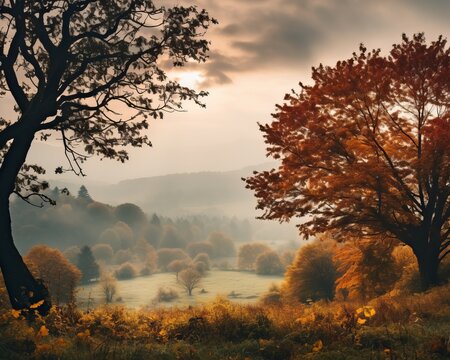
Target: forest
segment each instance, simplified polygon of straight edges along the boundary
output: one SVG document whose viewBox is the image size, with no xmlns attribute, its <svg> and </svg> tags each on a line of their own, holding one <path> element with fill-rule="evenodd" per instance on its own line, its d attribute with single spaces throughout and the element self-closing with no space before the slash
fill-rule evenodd
<svg viewBox="0 0 450 360">
<path fill-rule="evenodd" d="M 308 359 L 449 359 L 450 353 L 450 50 L 447 40 L 449 3 L 443 2 L 357 2 L 281 0 L 254 2 L 196 0 L 165 4 L 151 0 L 2 0 L 0 8 L 0 359 L 169 359 L 285 360 Z M 83 180 L 92 161 L 105 181 L 97 184 L 95 192 L 110 200 L 99 201 L 84 184 L 72 191 L 63 185 L 71 175 Z M 296 236 L 268 232 L 261 222 L 295 225 Z M 302 81 L 269 110 L 293 81 Z M 359 42 L 359 48 L 343 59 L 343 53 Z M 426 34 L 410 26 L 419 22 L 428 30 Z M 113 172 L 101 163 L 116 160 Z M 247 207 L 252 201 L 255 208 L 249 221 Z M 205 163 L 217 171 L 198 171 Z M 394 45 L 400 28 L 406 29 Z M 176 173 L 185 165 L 189 173 Z M 370 49 L 360 41 L 366 36 Z"/>
</svg>

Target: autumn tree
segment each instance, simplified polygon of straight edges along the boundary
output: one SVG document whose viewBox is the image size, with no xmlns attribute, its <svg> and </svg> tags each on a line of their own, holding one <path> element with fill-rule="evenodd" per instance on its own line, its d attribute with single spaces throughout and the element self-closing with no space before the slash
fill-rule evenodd
<svg viewBox="0 0 450 360">
<path fill-rule="evenodd" d="M 278 275 L 283 273 L 284 269 L 279 256 L 276 252 L 271 250 L 262 253 L 257 256 L 255 262 L 255 273 L 262 275 Z"/>
<path fill-rule="evenodd" d="M 250 243 L 242 245 L 239 249 L 238 254 L 238 268 L 244 270 L 254 270 L 257 257 L 263 253 L 271 251 L 270 247 L 264 244 L 260 243 Z"/>
<path fill-rule="evenodd" d="M 200 273 L 196 270 L 190 267 L 181 271 L 178 275 L 178 281 L 183 288 L 185 288 L 188 293 L 189 296 L 192 296 L 192 291 L 199 286 L 202 277 Z"/>
<path fill-rule="evenodd" d="M 59 250 L 42 245 L 32 247 L 24 258 L 25 261 L 35 276 L 43 280 L 50 292 L 52 302 L 58 305 L 65 303 L 73 302 L 75 298 L 75 290 L 81 278 L 81 273 L 79 269 L 68 261 Z"/>
<path fill-rule="evenodd" d="M 208 237 L 208 241 L 212 246 L 212 255 L 214 258 L 235 256 L 236 251 L 235 250 L 235 246 L 233 240 L 226 235 L 220 232 L 212 232 Z"/>
<path fill-rule="evenodd" d="M 24 163 L 34 138 L 46 141 L 52 137 L 61 141 L 69 165 L 56 168 L 57 173 L 68 171 L 83 175 L 82 162 L 92 155 L 123 161 L 129 159 L 124 145 L 139 147 L 151 145 L 146 132 L 149 118 L 163 117 L 164 111 L 177 111 L 185 99 L 199 103 L 205 92 L 198 92 L 180 85 L 168 77 L 166 70 L 192 61 L 203 62 L 207 59 L 208 43 L 204 38 L 205 31 L 214 20 L 204 11 L 192 6 L 159 7 L 151 0 L 71 0 L 51 1 L 11 0 L 0 2 L 0 94 L 6 93 L 14 102 L 10 108 L 18 113 L 16 118 L 7 118 L 5 113 L 0 120 L 0 151 L 1 155 L 0 174 L 0 265 L 12 305 L 15 309 L 23 309 L 41 300 L 46 300 L 38 309 L 43 313 L 48 311 L 50 304 L 44 287 L 30 274 L 13 242 L 8 198 L 13 193 L 28 201 L 49 185 L 37 177 L 45 171 L 41 166 Z M 41 193 L 41 200 L 51 201 Z"/>
<path fill-rule="evenodd" d="M 248 188 L 253 189 L 258 200 L 258 208 L 265 211 L 261 218 L 285 221 L 291 218 L 303 218 L 298 228 L 305 237 L 332 229 L 344 240 L 353 236 L 360 237 L 383 234 L 388 242 L 394 238 L 411 247 L 417 259 L 423 288 L 427 288 L 438 283 L 438 265 L 450 251 L 450 108 L 450 50 L 442 37 L 428 45 L 423 34 L 417 34 L 411 39 L 404 35 L 402 43 L 394 45 L 388 56 L 382 56 L 380 50 L 368 52 L 364 46 L 348 60 L 340 61 L 334 66 L 320 66 L 312 70 L 313 85 L 301 85 L 301 92 L 285 95 L 286 104 L 278 105 L 272 124 L 259 125 L 266 140 L 268 155 L 281 161 L 279 168 L 257 173 L 246 180 Z"/>
<path fill-rule="evenodd" d="M 100 285 L 105 299 L 105 303 L 108 304 L 112 302 L 117 292 L 117 280 L 113 274 L 109 272 L 104 272 L 101 274 L 100 281 Z"/>
</svg>

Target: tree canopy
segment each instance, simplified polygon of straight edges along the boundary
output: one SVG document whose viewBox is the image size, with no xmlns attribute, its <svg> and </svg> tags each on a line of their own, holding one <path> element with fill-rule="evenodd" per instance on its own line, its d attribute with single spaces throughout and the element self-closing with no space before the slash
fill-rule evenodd
<svg viewBox="0 0 450 360">
<path fill-rule="evenodd" d="M 260 129 L 264 134 L 268 155 L 281 161 L 279 168 L 257 173 L 246 179 L 247 187 L 255 191 L 258 202 L 257 208 L 264 210 L 262 218 L 286 221 L 292 218 L 301 218 L 298 228 L 305 237 L 329 230 L 334 230 L 335 236 L 344 240 L 348 235 L 369 236 L 384 234 L 386 239 L 395 238 L 412 248 L 417 258 L 424 289 L 437 283 L 437 269 L 440 261 L 449 253 L 450 217 L 450 51 L 445 40 L 441 36 L 430 44 L 426 43 L 424 34 L 415 34 L 412 39 L 404 35 L 402 43 L 394 45 L 389 55 L 383 56 L 380 50 L 369 51 L 363 46 L 349 59 L 337 62 L 335 66 L 320 66 L 312 69 L 312 86 L 300 83 L 301 91 L 286 95 L 284 105 L 278 105 L 272 124 L 261 124 Z"/>
<path fill-rule="evenodd" d="M 33 277 L 25 265 L 13 242 L 9 209 L 9 197 L 13 192 L 28 202 L 34 195 L 51 202 L 50 198 L 41 193 L 49 185 L 37 177 L 45 172 L 42 166 L 24 163 L 34 138 L 44 141 L 52 138 L 62 143 L 68 164 L 56 167 L 55 173 L 70 171 L 83 176 L 82 163 L 93 155 L 125 162 L 128 158 L 126 146 L 140 147 L 151 145 L 147 132 L 150 118 L 162 118 L 165 112 L 179 111 L 184 100 L 191 100 L 201 105 L 200 98 L 207 94 L 180 85 L 168 76 L 167 71 L 190 61 L 201 62 L 206 61 L 209 42 L 203 37 L 210 24 L 216 22 L 208 13 L 193 6 L 162 7 L 149 0 L 64 0 L 56 1 L 6 0 L 0 2 L 0 95 L 5 95 L 12 100 L 11 110 L 16 112 L 17 118 L 1 115 L 0 120 L 0 224 L 2 231 L 0 242 L 0 264 L 13 308 L 22 309 L 42 300 L 46 291 Z M 44 313 L 51 307 L 47 298 L 39 310 Z"/>
</svg>

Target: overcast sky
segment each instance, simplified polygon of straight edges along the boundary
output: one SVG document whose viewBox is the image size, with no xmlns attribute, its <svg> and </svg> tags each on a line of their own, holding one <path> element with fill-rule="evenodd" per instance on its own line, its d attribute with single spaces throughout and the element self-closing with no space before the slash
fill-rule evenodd
<svg viewBox="0 0 450 360">
<path fill-rule="evenodd" d="M 101 161 L 92 158 L 84 165 L 89 181 L 115 182 L 125 179 L 173 173 L 227 170 L 236 169 L 265 162 L 265 147 L 256 122 L 269 122 L 276 103 L 281 103 L 285 93 L 296 87 L 299 81 L 307 83 L 310 78 L 311 67 L 321 63 L 332 65 L 338 60 L 350 57 L 362 41 L 369 49 L 380 48 L 387 54 L 393 44 L 400 42 L 402 33 L 409 35 L 424 31 L 429 41 L 436 39 L 439 34 L 449 38 L 450 0 L 219 0 L 179 0 L 181 4 L 195 4 L 208 10 L 221 23 L 209 31 L 207 37 L 212 41 L 210 62 L 186 68 L 184 73 L 174 74 L 183 82 L 209 91 L 205 110 L 187 103 L 185 113 L 170 114 L 163 120 L 154 121 L 150 129 L 153 148 L 130 150 L 131 159 L 126 165 L 107 160 Z M 35 144 L 30 154 L 29 161 L 46 165 L 51 178 L 54 168 L 63 161 L 63 152 L 52 145 Z M 64 178 L 74 180 L 75 175 L 63 175 Z"/>
</svg>

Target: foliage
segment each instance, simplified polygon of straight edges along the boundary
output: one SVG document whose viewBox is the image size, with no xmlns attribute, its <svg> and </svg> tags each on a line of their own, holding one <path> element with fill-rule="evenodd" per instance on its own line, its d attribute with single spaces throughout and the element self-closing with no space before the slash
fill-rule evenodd
<svg viewBox="0 0 450 360">
<path fill-rule="evenodd" d="M 189 257 L 183 250 L 179 249 L 172 249 L 162 248 L 157 251 L 158 259 L 158 268 L 163 271 L 166 271 L 168 266 L 172 261 L 177 260 L 184 260 L 189 259 Z"/>
<path fill-rule="evenodd" d="M 94 279 L 98 278 L 100 274 L 99 273 L 99 267 L 95 260 L 94 256 L 93 256 L 91 248 L 88 246 L 83 246 L 80 251 L 78 258 L 77 265 L 80 270 L 82 274 L 81 281 L 83 283 L 87 283 Z"/>
<path fill-rule="evenodd" d="M 113 250 L 110 244 L 101 243 L 97 244 L 92 247 L 92 252 L 94 256 L 97 261 L 111 262 L 112 259 L 114 254 Z"/>
<path fill-rule="evenodd" d="M 199 254 L 201 253 L 205 253 L 212 257 L 214 252 L 212 243 L 207 242 L 195 242 L 188 244 L 186 248 L 187 253 L 193 258 Z"/>
<path fill-rule="evenodd" d="M 40 246 L 34 246 L 26 255 L 24 259 L 36 277 L 42 279 L 50 291 L 52 302 L 57 305 L 64 303 L 70 303 L 74 301 L 76 288 L 81 278 L 81 273 L 79 269 L 68 261 L 60 251 L 41 244 Z"/>
<path fill-rule="evenodd" d="M 392 253 L 395 243 L 387 241 L 383 239 L 374 240 L 371 238 L 352 240 L 337 248 L 333 258 L 336 264 L 338 272 L 342 275 L 336 281 L 336 292 L 351 297 L 359 297 L 367 299 L 379 296 L 391 290 L 394 284 L 401 276 L 401 268 L 398 266 Z M 411 260 L 415 263 L 415 258 Z"/>
<path fill-rule="evenodd" d="M 174 307 L 148 310 L 135 310 L 111 306 L 98 308 L 86 313 L 70 307 L 52 309 L 46 318 L 37 317 L 35 322 L 28 322 L 19 314 L 4 310 L 0 315 L 0 346 L 4 357 L 10 359 L 34 358 L 39 359 L 110 359 L 114 360 L 137 359 L 209 359 L 213 360 L 232 359 L 281 359 L 285 360 L 316 359 L 360 360 L 369 359 L 394 359 L 443 360 L 450 354 L 445 336 L 450 330 L 450 305 L 448 296 L 450 288 L 446 286 L 434 289 L 430 292 L 412 296 L 381 297 L 368 303 L 339 302 L 306 304 L 244 305 L 233 303 L 221 298 L 205 305 L 180 309 Z M 366 319 L 365 324 L 359 324 L 357 319 Z"/>
<path fill-rule="evenodd" d="M 303 217 L 303 221 L 298 225 L 300 232 L 306 236 L 334 229 L 341 240 L 378 233 L 397 239 L 413 249 L 418 261 L 422 287 L 426 288 L 439 282 L 437 274 L 439 264 L 449 251 L 450 235 L 450 142 L 450 117 L 448 105 L 450 98 L 450 83 L 449 78 L 450 50 L 445 39 L 441 36 L 430 44 L 426 43 L 424 34 L 415 34 L 412 39 L 404 35 L 401 44 L 394 44 L 389 56 L 382 56 L 380 50 L 368 51 L 363 45 L 350 59 L 339 61 L 334 67 L 321 65 L 312 71 L 313 85 L 301 85 L 301 92 L 285 95 L 286 104 L 278 105 L 272 124 L 259 125 L 268 146 L 268 155 L 281 160 L 280 168 L 258 173 L 247 179 L 247 187 L 254 190 L 258 201 L 258 208 L 265 211 L 262 218 L 284 221 L 294 217 Z"/>
<path fill-rule="evenodd" d="M 118 220 L 125 223 L 132 228 L 138 228 L 143 225 L 146 221 L 146 217 L 144 213 L 141 208 L 134 204 L 129 203 L 125 203 L 117 206 L 114 211 L 114 214 Z"/>
<path fill-rule="evenodd" d="M 137 274 L 137 270 L 133 264 L 129 262 L 125 262 L 119 266 L 115 272 L 115 276 L 120 280 L 125 280 L 134 278 Z"/>
<path fill-rule="evenodd" d="M 209 236 L 207 241 L 212 245 L 212 257 L 216 258 L 225 257 L 230 257 L 235 255 L 235 248 L 233 240 L 224 234 L 220 232 L 212 232 Z"/>
<path fill-rule="evenodd" d="M 209 270 L 210 268 L 210 258 L 208 254 L 206 253 L 198 253 L 193 260 L 194 264 L 201 262 L 206 267 L 205 270 Z"/>
<path fill-rule="evenodd" d="M 260 243 L 250 243 L 242 245 L 239 249 L 238 256 L 238 268 L 245 270 L 255 270 L 255 263 L 258 256 L 262 254 L 271 250 L 267 245 Z"/>
<path fill-rule="evenodd" d="M 285 274 L 285 283 L 283 289 L 287 297 L 305 302 L 309 299 L 314 301 L 322 299 L 333 300 L 335 293 L 335 282 L 338 276 L 337 270 L 333 261 L 332 242 L 317 240 L 310 244 L 302 246 L 298 251 L 295 259 L 293 263 L 287 270 Z"/>
<path fill-rule="evenodd" d="M 189 259 L 178 259 L 172 261 L 168 264 L 167 269 L 168 271 L 175 272 L 177 280 L 178 280 L 179 276 L 179 273 L 183 270 L 191 266 L 191 260 Z"/>
<path fill-rule="evenodd" d="M 179 294 L 178 293 L 175 289 L 169 288 L 160 287 L 158 290 L 155 300 L 157 302 L 169 302 L 179 298 Z"/>
<path fill-rule="evenodd" d="M 266 252 L 259 254 L 256 259 L 255 264 L 255 270 L 257 274 L 264 275 L 275 275 L 282 274 L 284 270 L 283 266 L 281 262 L 280 258 L 276 252 L 272 251 L 266 251 Z"/>
</svg>

